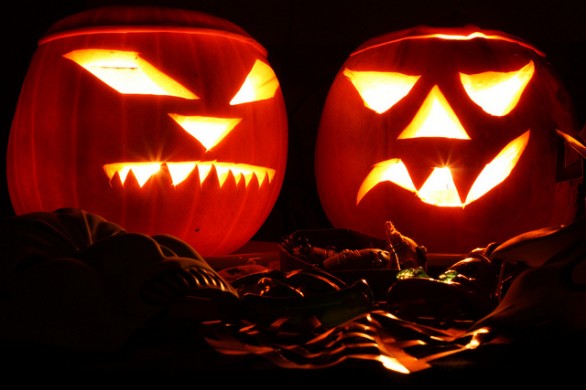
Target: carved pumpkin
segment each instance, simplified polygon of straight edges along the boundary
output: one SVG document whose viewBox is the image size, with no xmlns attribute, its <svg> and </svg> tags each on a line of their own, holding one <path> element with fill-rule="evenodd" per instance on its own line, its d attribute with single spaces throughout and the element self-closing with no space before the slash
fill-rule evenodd
<svg viewBox="0 0 586 390">
<path fill-rule="evenodd" d="M 316 144 L 315 167 L 318 193 L 325 212 L 334 227 L 354 229 L 384 239 L 384 221 L 391 220 L 399 230 L 433 252 L 460 253 L 540 227 L 571 222 L 577 213 L 577 190 L 579 173 L 571 180 L 562 180 L 563 173 L 580 166 L 579 158 L 563 141 L 556 130 L 576 137 L 577 121 L 569 95 L 541 52 L 520 39 L 501 32 L 480 30 L 472 26 L 459 28 L 419 27 L 388 34 L 367 41 L 349 56 L 333 82 L 323 110 Z"/>
<path fill-rule="evenodd" d="M 287 117 L 279 82 L 267 59 L 267 51 L 242 29 L 225 20 L 193 11 L 152 7 L 104 7 L 77 14 L 56 23 L 40 41 L 23 84 L 10 134 L 7 162 L 8 185 L 13 208 L 17 214 L 68 207 L 82 208 L 133 231 L 149 234 L 172 234 L 188 242 L 203 256 L 230 253 L 244 244 L 259 230 L 276 202 L 284 177 L 287 154 Z"/>
</svg>

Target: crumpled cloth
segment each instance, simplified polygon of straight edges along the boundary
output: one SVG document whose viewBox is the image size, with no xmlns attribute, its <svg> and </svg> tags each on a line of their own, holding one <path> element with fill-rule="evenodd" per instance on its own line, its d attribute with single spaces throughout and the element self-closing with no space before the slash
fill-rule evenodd
<svg viewBox="0 0 586 390">
<path fill-rule="evenodd" d="M 178 238 L 167 235 L 150 236 L 131 232 L 94 214 L 75 208 L 65 208 L 50 212 L 38 212 L 2 218 L 0 222 L 0 339 L 28 342 L 75 351 L 110 351 L 122 347 L 131 336 L 149 320 L 166 309 L 180 297 L 206 290 L 214 290 L 231 295 L 237 294 L 234 289 L 217 274 L 193 248 Z"/>
</svg>

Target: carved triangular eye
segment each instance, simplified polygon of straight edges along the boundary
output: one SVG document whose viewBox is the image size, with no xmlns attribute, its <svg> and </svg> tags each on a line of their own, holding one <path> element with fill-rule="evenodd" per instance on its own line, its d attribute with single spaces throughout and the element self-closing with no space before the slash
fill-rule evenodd
<svg viewBox="0 0 586 390">
<path fill-rule="evenodd" d="M 110 50 L 102 49 L 83 49 L 71 51 L 63 56 L 74 61 L 106 84 L 122 94 L 142 94 L 171 96 L 188 99 L 199 99 L 198 96 L 142 58 L 139 53 L 131 51 Z"/>
<path fill-rule="evenodd" d="M 239 90 L 230 102 L 230 105 L 235 105 L 263 100 L 273 98 L 279 86 L 279 83 L 277 78 L 271 67 L 267 64 L 259 60 L 257 60 Z"/>
<path fill-rule="evenodd" d="M 486 112 L 494 116 L 502 116 L 506 115 L 513 110 L 519 101 L 520 97 L 534 74 L 535 68 L 533 61 L 531 61 L 526 65 L 518 70 L 510 72 L 495 72 L 491 71 L 471 75 L 460 73 L 460 79 L 469 97 Z"/>
<path fill-rule="evenodd" d="M 409 93 L 412 88 L 420 77 L 407 75 L 401 73 L 393 72 L 361 71 L 353 71 L 347 68 L 342 72 L 351 82 L 361 97 L 366 107 L 380 114 L 384 113 Z"/>
</svg>

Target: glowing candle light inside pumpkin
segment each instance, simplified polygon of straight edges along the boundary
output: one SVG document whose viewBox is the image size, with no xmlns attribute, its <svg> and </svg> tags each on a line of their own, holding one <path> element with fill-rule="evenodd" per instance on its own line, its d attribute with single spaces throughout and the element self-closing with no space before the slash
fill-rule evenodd
<svg viewBox="0 0 586 390">
<path fill-rule="evenodd" d="M 222 118 L 191 116 L 184 116 L 176 114 L 169 114 L 181 127 L 201 142 L 204 147 L 208 150 L 212 148 L 224 139 L 225 136 L 240 122 L 240 118 Z"/>
<path fill-rule="evenodd" d="M 140 58 L 139 53 L 128 51 L 97 49 L 82 49 L 69 52 L 63 56 L 75 62 L 97 77 L 106 84 L 123 94 L 141 94 L 164 95 L 179 97 L 187 99 L 199 99 L 196 95 L 157 69 L 146 61 Z"/>
<path fill-rule="evenodd" d="M 434 86 L 430 92 L 412 121 L 403 132 L 399 135 L 398 139 L 405 139 L 425 137 L 434 137 L 460 139 L 470 139 L 455 113 L 438 87 Z"/>
<path fill-rule="evenodd" d="M 113 163 L 104 165 L 104 171 L 111 181 L 117 173 L 123 186 L 130 171 L 135 176 L 140 187 L 144 185 L 150 177 L 161 171 L 161 166 L 166 165 L 172 180 L 172 184 L 176 186 L 183 182 L 193 171 L 197 166 L 201 185 L 209 175 L 212 169 L 215 168 L 218 178 L 221 187 L 230 175 L 234 176 L 237 184 L 243 179 L 247 187 L 254 176 L 256 177 L 260 186 L 266 181 L 270 183 L 273 179 L 276 173 L 274 169 L 245 164 L 195 161 L 193 162 L 164 162 L 140 163 L 142 162 L 129 163 Z"/>
<path fill-rule="evenodd" d="M 371 109 L 380 114 L 386 111 L 400 100 L 407 95 L 420 76 L 410 76 L 394 72 L 355 71 L 345 68 L 343 73 L 353 84 L 360 94 L 366 107 Z"/>
<path fill-rule="evenodd" d="M 529 141 L 530 130 L 529 130 L 511 142 L 504 148 L 498 154 L 483 170 L 478 177 L 471 188 L 464 205 L 469 204 L 478 199 L 507 178 L 516 165 Z"/>
<path fill-rule="evenodd" d="M 269 99 L 273 97 L 279 85 L 277 78 L 270 66 L 261 61 L 257 60 L 241 87 L 241 88 L 231 100 L 229 105 L 236 105 L 249 102 Z"/>
<path fill-rule="evenodd" d="M 533 61 L 531 61 L 520 70 L 509 72 L 487 72 L 471 75 L 460 73 L 460 77 L 463 85 L 466 91 L 473 101 L 484 109 L 487 113 L 497 116 L 503 116 L 508 114 L 518 103 L 522 93 L 526 86 L 533 76 L 535 69 Z"/>
<path fill-rule="evenodd" d="M 528 141 L 529 131 L 507 145 L 483 171 L 476 180 L 464 203 L 460 198 L 449 167 L 435 167 L 419 191 L 410 179 L 408 169 L 396 159 L 381 164 L 377 164 L 363 182 L 357 194 L 357 205 L 367 192 L 380 182 L 389 181 L 415 193 L 425 203 L 445 207 L 463 207 L 478 199 L 504 180 L 514 168 Z M 460 74 L 463 85 L 474 101 L 490 114 L 500 116 L 507 115 L 517 103 L 523 90 L 533 75 L 534 65 L 530 62 L 520 70 L 506 73 L 488 72 L 472 75 Z M 431 90 L 411 122 L 399 135 L 397 139 L 409 139 L 425 137 L 434 137 L 469 140 L 470 138 L 443 94 L 436 84 Z M 377 98 L 386 96 L 374 80 L 381 77 L 388 82 L 389 77 L 381 73 L 363 72 L 353 72 L 346 69 L 344 73 L 353 83 L 365 101 L 370 102 L 366 106 L 378 112 L 374 107 L 382 107 Z M 419 77 L 408 78 L 412 83 L 399 83 L 400 96 L 391 98 L 395 102 L 407 94 Z M 381 100 L 387 104 L 388 99 Z M 377 93 L 369 93 L 374 89 Z M 405 80 L 398 77 L 393 79 Z"/>
</svg>

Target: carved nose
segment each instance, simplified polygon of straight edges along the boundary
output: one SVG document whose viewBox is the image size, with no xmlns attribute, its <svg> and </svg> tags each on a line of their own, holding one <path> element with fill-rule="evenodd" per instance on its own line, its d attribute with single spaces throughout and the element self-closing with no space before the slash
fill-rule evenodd
<svg viewBox="0 0 586 390">
<path fill-rule="evenodd" d="M 426 137 L 437 137 L 469 140 L 470 137 L 460 122 L 456 114 L 436 84 L 429 93 L 411 122 L 403 131 L 397 139 L 404 139 Z"/>
<path fill-rule="evenodd" d="M 223 140 L 235 127 L 242 119 L 240 118 L 224 118 L 197 116 L 185 116 L 173 113 L 169 113 L 169 116 L 183 128 L 187 132 L 201 143 L 205 147 L 207 152 Z"/>
</svg>

